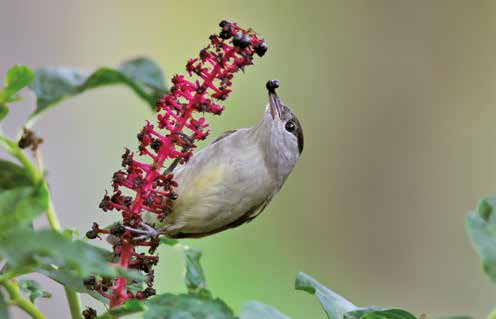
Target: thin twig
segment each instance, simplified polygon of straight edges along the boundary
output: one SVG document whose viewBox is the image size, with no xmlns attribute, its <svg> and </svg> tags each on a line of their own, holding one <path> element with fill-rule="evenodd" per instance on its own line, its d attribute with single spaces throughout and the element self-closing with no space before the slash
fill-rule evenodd
<svg viewBox="0 0 496 319">
<path fill-rule="evenodd" d="M 9 303 L 17 306 L 23 310 L 33 318 L 36 319 L 47 319 L 37 308 L 33 303 L 26 299 L 20 294 L 20 290 L 18 285 L 15 280 L 10 280 L 2 283 L 3 287 L 5 288 L 8 293 L 10 298 Z"/>
</svg>

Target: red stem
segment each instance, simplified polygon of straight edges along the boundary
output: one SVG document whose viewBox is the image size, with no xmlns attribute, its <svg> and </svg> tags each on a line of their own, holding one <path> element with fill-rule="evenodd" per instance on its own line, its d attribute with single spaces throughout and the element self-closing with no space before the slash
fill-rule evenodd
<svg viewBox="0 0 496 319">
<path fill-rule="evenodd" d="M 145 185 L 142 191 L 138 192 L 130 210 L 131 215 L 139 214 L 142 208 L 142 194 L 145 194 L 149 192 L 151 183 L 168 157 L 170 145 L 166 143 L 163 143 L 156 157 L 152 156 L 155 163 L 149 167 L 155 167 L 158 169 L 147 171 L 144 181 Z M 110 308 L 111 308 L 121 305 L 128 297 L 126 288 L 127 284 L 127 279 L 124 277 L 118 277 L 113 293 L 110 300 Z M 123 245 L 120 251 L 120 258 L 119 263 L 122 268 L 127 269 L 129 265 L 130 260 L 134 253 L 134 244 L 124 240 Z M 221 68 L 219 64 L 215 64 L 213 68 L 202 84 L 202 88 L 210 87 L 214 79 L 215 79 Z M 187 120 L 191 115 L 193 108 L 188 107 L 186 113 L 184 113 L 178 127 L 177 131 L 182 131 L 186 124 Z M 229 60 L 236 52 L 236 48 L 232 48 L 225 53 L 225 60 Z M 191 106 L 198 102 L 202 96 L 202 94 L 197 93 L 189 102 L 190 106 Z"/>
<path fill-rule="evenodd" d="M 125 301 L 127 297 L 126 288 L 127 282 L 127 278 L 123 277 L 118 277 L 115 288 L 113 289 L 114 291 L 110 300 L 110 308 L 115 307 L 121 304 Z M 120 252 L 120 261 L 119 263 L 121 267 L 127 269 L 129 264 L 130 259 L 134 250 L 134 246 L 127 241 L 123 241 L 123 245 Z"/>
</svg>

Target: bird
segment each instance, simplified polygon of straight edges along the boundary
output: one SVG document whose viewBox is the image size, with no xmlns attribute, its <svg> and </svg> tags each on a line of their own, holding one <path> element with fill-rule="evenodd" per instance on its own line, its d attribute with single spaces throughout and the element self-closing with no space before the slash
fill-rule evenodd
<svg viewBox="0 0 496 319">
<path fill-rule="evenodd" d="M 178 185 L 175 191 L 178 196 L 170 213 L 162 220 L 158 220 L 155 214 L 149 213 L 144 214 L 141 228 L 127 228 L 138 235 L 140 239 L 163 235 L 171 239 L 204 237 L 237 227 L 254 219 L 262 212 L 281 189 L 302 154 L 304 143 L 303 131 L 299 120 L 290 108 L 281 101 L 275 91 L 279 86 L 279 80 L 271 80 L 266 83 L 269 99 L 262 118 L 257 124 L 252 127 L 228 131 L 222 134 L 207 146 L 193 155 L 185 165 L 178 168 L 173 176 Z"/>
</svg>

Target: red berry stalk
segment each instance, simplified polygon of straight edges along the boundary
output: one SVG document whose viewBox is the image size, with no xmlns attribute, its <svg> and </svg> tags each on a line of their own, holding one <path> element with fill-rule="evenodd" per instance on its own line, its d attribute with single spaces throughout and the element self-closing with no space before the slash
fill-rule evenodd
<svg viewBox="0 0 496 319">
<path fill-rule="evenodd" d="M 127 279 L 123 277 L 99 282 L 93 278 L 86 283 L 90 288 L 97 290 L 110 301 L 110 307 L 116 307 L 131 298 L 144 299 L 154 294 L 153 283 L 153 267 L 158 261 L 158 256 L 153 256 L 159 242 L 157 238 L 137 240 L 134 234 L 126 227 L 139 228 L 142 223 L 142 212 L 149 212 L 156 215 L 161 221 L 171 212 L 174 200 L 179 196 L 173 191 L 177 186 L 173 173 L 175 167 L 188 161 L 197 141 L 206 139 L 209 133 L 208 125 L 202 115 L 206 113 L 220 115 L 224 108 L 216 102 L 226 99 L 230 95 L 233 75 L 253 63 L 254 53 L 262 57 L 268 49 L 266 43 L 250 30 L 241 29 L 236 23 L 224 20 L 220 24 L 222 32 L 210 36 L 210 44 L 200 51 L 198 58 L 190 59 L 186 66 L 188 78 L 182 75 L 173 75 L 171 91 L 161 99 L 157 106 L 159 112 L 156 126 L 148 122 L 137 136 L 139 141 L 139 156 L 151 159 L 146 162 L 135 160 L 135 154 L 127 149 L 122 157 L 122 169 L 115 173 L 112 180 L 113 192 L 111 196 L 106 193 L 99 207 L 106 211 L 120 211 L 123 220 L 109 229 L 100 229 L 96 223 L 86 235 L 90 238 L 99 237 L 100 234 L 111 234 L 119 240 L 113 240 L 113 250 L 115 255 L 119 257 L 119 265 L 124 268 L 137 269 L 148 274 L 148 288 L 133 294 L 127 288 Z M 149 255 L 136 252 L 136 247 L 149 246 Z M 133 192 L 133 197 L 125 195 Z M 168 167 L 163 165 L 170 160 Z"/>
</svg>

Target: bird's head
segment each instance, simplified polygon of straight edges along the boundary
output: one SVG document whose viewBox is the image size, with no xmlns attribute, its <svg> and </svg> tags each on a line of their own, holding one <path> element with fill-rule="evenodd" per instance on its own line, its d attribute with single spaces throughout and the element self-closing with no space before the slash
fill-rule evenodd
<svg viewBox="0 0 496 319">
<path fill-rule="evenodd" d="M 287 175 L 298 160 L 303 150 L 304 141 L 302 128 L 298 119 L 289 107 L 283 104 L 274 90 L 279 87 L 279 80 L 272 80 L 267 82 L 266 86 L 269 94 L 269 103 L 267 107 L 260 128 L 260 133 L 266 147 L 267 156 L 269 160 L 280 174 Z"/>
</svg>

